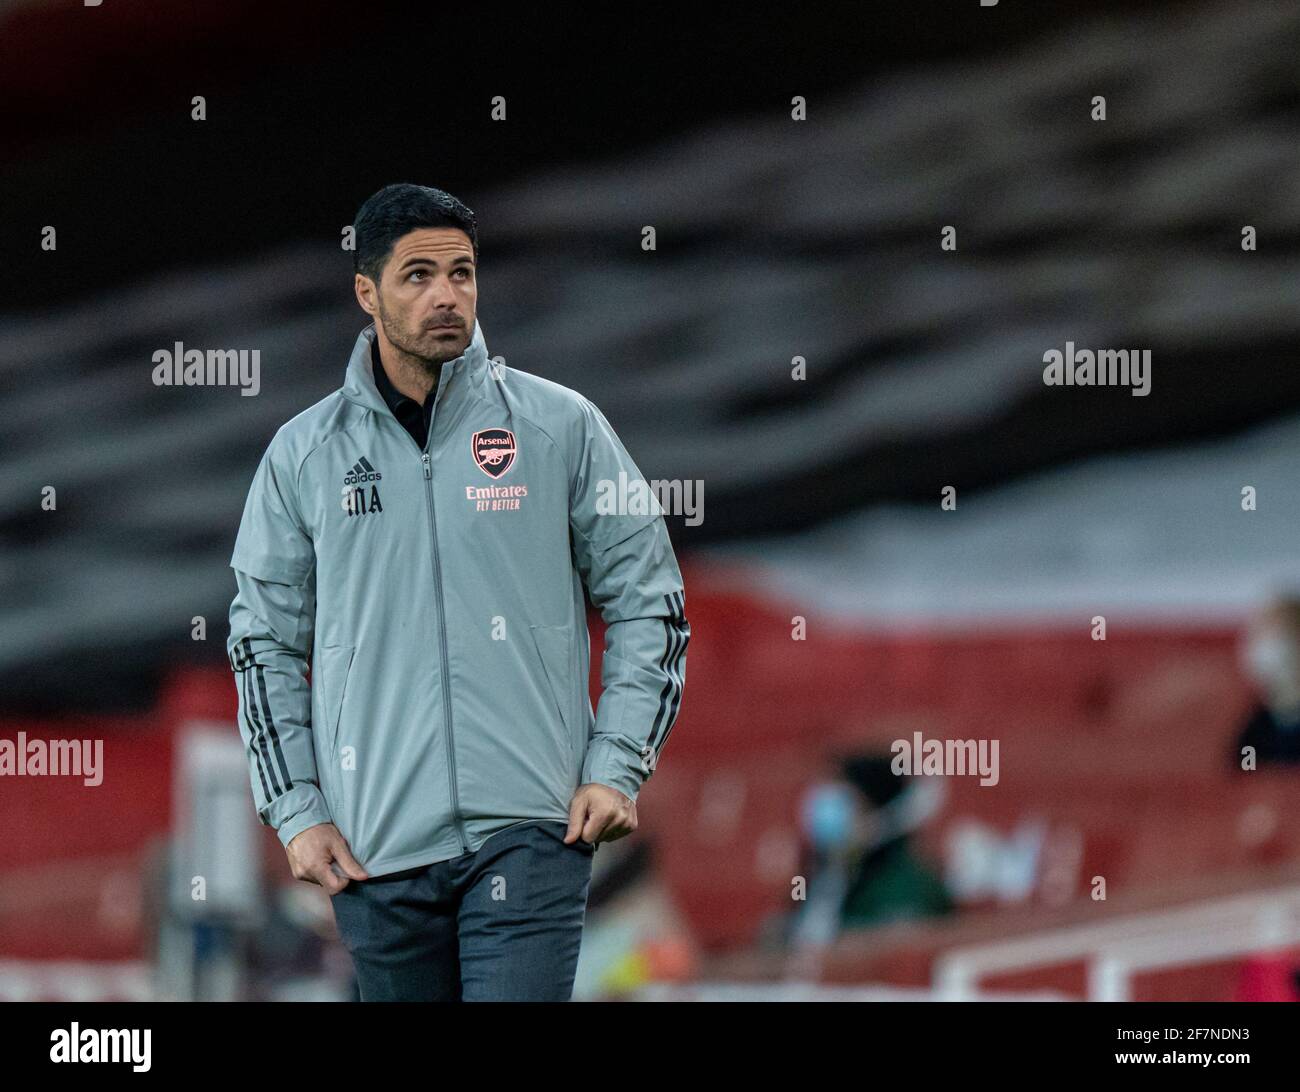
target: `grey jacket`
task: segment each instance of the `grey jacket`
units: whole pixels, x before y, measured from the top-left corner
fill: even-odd
[[[652,773],[679,713],[689,635],[682,580],[659,504],[607,420],[593,403],[570,388],[489,360],[480,322],[464,355],[443,365],[426,448],[422,451],[393,415],[375,385],[370,353],[374,325],[357,336],[343,387],[279,427],[253,477],[231,559],[237,583],[227,648],[239,695],[239,719],[257,811],[285,845],[304,828],[332,820],[370,875],[380,875],[469,853],[505,826],[532,819],[567,820],[569,801],[578,785],[598,781],[634,798]],[[588,698],[590,655],[583,586],[607,623],[598,714]]]

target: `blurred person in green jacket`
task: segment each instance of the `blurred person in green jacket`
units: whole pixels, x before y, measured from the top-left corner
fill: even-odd
[[[842,930],[945,915],[957,909],[939,874],[914,852],[911,835],[940,809],[945,794],[941,782],[897,775],[891,769],[891,755],[868,753],[836,759],[833,776],[812,785],[803,796],[800,821],[806,841],[806,856],[801,872],[809,877],[807,896],[792,920],[788,937],[791,954],[789,973],[795,977],[816,977],[823,955]]]

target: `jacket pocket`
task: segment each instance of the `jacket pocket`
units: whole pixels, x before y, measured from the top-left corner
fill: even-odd
[[[355,645],[335,645],[320,647],[320,674],[319,683],[322,688],[320,708],[324,717],[323,738],[331,766],[331,780],[337,777],[337,755],[338,730],[343,702],[355,652]]]
[[[558,712],[570,754],[574,754],[577,749],[574,735],[577,721],[573,701],[573,675],[570,630],[566,627],[531,625],[529,629]]]

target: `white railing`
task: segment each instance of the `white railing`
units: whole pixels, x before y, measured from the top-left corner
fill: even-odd
[[[4,959],[0,961],[0,1002],[78,1002],[129,1001],[142,1002],[156,1000],[150,966],[140,960],[108,963],[69,961],[31,961]]]
[[[1101,924],[1063,928],[1015,939],[953,949],[936,958],[932,982],[938,1000],[971,1000],[980,996],[979,983],[987,975],[1020,972],[1083,961],[1087,968],[1087,999],[1095,1001],[1129,1001],[1132,996],[1131,983],[1133,974],[1203,963],[1300,944],[1300,886],[1290,886],[1234,897],[1210,900],[1180,909],[1123,916]]]
[[[631,1000],[653,1002],[931,1002],[942,999],[928,988],[869,985],[857,986],[786,982],[781,983],[702,981],[689,983],[654,983],[641,987],[631,995]],[[1048,990],[1026,991],[982,991],[970,999],[985,1001],[1067,1001],[1072,999],[1059,992]]]

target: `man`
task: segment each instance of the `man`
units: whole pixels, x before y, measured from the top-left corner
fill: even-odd
[[[568,999],[571,995],[595,847],[635,831],[637,791],[654,769],[680,710],[689,635],[681,578],[660,507],[617,509],[619,475],[644,479],[598,407],[571,388],[489,361],[477,309],[478,230],[472,211],[442,190],[394,184],[369,197],[355,218],[355,297],[374,321],[355,341],[343,387],[282,425],[265,451],[248,496],[231,561],[238,584],[228,640],[254,797],[263,822],[276,828],[296,878],[319,884],[330,894],[342,940],[354,959],[362,1000]],[[597,716],[587,692],[590,653],[583,585],[608,625]]]

